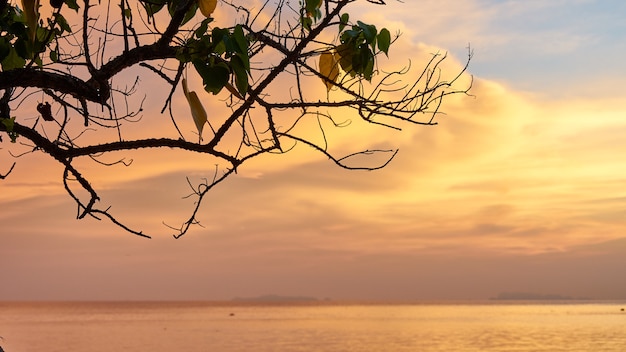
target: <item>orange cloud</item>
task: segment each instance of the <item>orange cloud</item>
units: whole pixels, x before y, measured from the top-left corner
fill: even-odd
[[[237,176],[216,188],[207,200],[199,216],[205,228],[196,228],[197,233],[218,234],[237,233],[247,240],[295,246],[300,242],[317,249],[355,251],[362,253],[422,251],[467,248],[476,250],[531,253],[566,250],[574,246],[618,238],[623,234],[624,218],[619,210],[625,198],[622,160],[626,153],[619,142],[625,130],[623,99],[564,100],[550,102],[517,92],[502,84],[476,77],[471,97],[461,96],[445,100],[437,126],[427,127],[399,124],[404,130],[400,132],[361,122],[354,114],[342,112],[338,119],[353,121],[349,128],[325,130],[331,149],[340,155],[368,148],[400,148],[400,153],[388,168],[375,172],[349,172],[339,169],[322,156],[305,147],[299,147],[283,156],[268,155],[244,165]],[[104,167],[85,161],[85,173],[102,192],[103,202],[114,205],[113,212],[142,228],[170,234],[159,222],[177,225],[193,206],[193,199],[181,199],[190,193],[185,176],[190,175],[193,182],[213,177],[215,159],[168,150],[146,150],[107,157],[108,162],[123,158],[134,161],[131,166]],[[63,192],[58,181],[61,170],[48,164],[38,164],[44,157],[36,156],[19,163],[15,178],[4,180],[3,204],[24,200],[23,212],[30,211],[27,201],[40,194],[56,195]],[[166,91],[147,100],[143,119],[127,132],[129,137],[157,134],[171,136],[176,134],[169,117],[158,113]],[[407,34],[394,46],[385,67],[403,67],[410,56],[415,70],[433,53],[446,50],[414,42]],[[174,97],[174,110],[184,135],[190,139],[195,128],[181,92]],[[202,92],[197,79],[193,82],[211,118],[219,119],[229,113],[219,98]],[[307,95],[326,98],[325,85],[313,76]],[[464,58],[450,58],[443,71],[457,73]],[[278,99],[285,96],[284,82],[280,81],[269,90]],[[158,85],[158,78],[147,78],[139,89]],[[305,135],[321,140],[320,131],[312,127]],[[42,175],[41,169],[56,171]],[[309,126],[318,125],[313,119]]]

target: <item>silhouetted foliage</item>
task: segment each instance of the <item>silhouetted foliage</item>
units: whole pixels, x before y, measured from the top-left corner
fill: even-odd
[[[393,44],[398,37],[389,30],[351,18],[348,11],[349,5],[384,7],[384,0],[302,0],[297,4],[284,0],[268,1],[254,5],[244,0],[138,0],[100,1],[52,0],[43,7],[38,0],[23,0],[19,3],[0,1],[0,130],[9,140],[31,152],[44,152],[64,166],[63,181],[65,189],[78,206],[78,217],[107,218],[131,233],[147,237],[145,233],[130,228],[113,216],[110,208],[100,208],[98,192],[81,172],[76,161],[87,158],[106,165],[104,156],[117,152],[153,148],[170,148],[213,156],[224,166],[216,168],[213,179],[192,187],[196,199],[189,216],[176,231],[175,238],[183,235],[195,224],[202,201],[213,187],[234,173],[246,161],[267,153],[286,153],[296,144],[308,145],[326,156],[342,168],[374,170],[383,167],[396,155],[396,150],[364,150],[342,157],[334,156],[328,148],[323,126],[346,127],[333,114],[350,110],[364,120],[385,128],[396,128],[394,120],[433,126],[443,98],[452,94],[466,94],[470,87],[456,88],[453,84],[461,77],[467,66],[449,80],[442,79],[440,66],[447,56],[435,53],[415,78],[408,75],[408,70],[386,72],[378,66],[380,56],[393,55]],[[131,131],[138,121],[155,118],[144,114],[144,101],[156,88],[138,90],[140,79],[148,75],[157,76],[169,93],[160,114],[170,114],[173,136],[156,131],[147,138],[127,138],[125,132]],[[206,91],[216,96],[227,109],[223,116],[208,116],[199,95],[188,87],[187,76],[197,72]],[[350,157],[386,152],[385,160],[378,165],[365,167],[350,165]],[[321,143],[298,133],[296,127],[308,120],[315,121],[324,137]],[[190,112],[199,134],[190,137],[179,128],[181,119],[188,119]],[[179,87],[189,106],[184,112],[172,109],[174,95]],[[328,92],[327,100],[310,93],[319,89],[309,85],[312,76]],[[281,85],[282,95],[270,94],[271,86]],[[3,180],[13,170],[15,162],[0,176]],[[124,158],[116,162],[130,164]]]

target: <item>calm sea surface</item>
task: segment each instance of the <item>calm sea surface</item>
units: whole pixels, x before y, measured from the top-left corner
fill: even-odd
[[[0,344],[6,352],[58,352],[91,351],[95,352],[194,351],[394,351],[438,351],[455,352],[478,351],[595,351],[626,352],[626,303],[544,304],[503,304],[499,303],[469,304],[341,305],[335,304],[275,306],[205,303],[0,303]]]

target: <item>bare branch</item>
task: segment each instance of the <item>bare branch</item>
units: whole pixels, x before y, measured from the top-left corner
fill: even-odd
[[[0,179],[5,179],[13,170],[16,164],[15,162],[14,162],[7,172],[4,174],[0,174]]]
[[[222,18],[215,22],[199,12],[196,0],[123,0],[108,2],[85,0],[75,21],[68,24],[57,8],[53,20],[36,30],[47,35],[17,38],[12,28],[0,28],[2,35],[12,36],[8,41],[12,55],[22,55],[24,50],[14,48],[15,43],[34,40],[23,60],[4,64],[0,73],[0,132],[21,148],[9,147],[9,154],[17,157],[26,153],[44,152],[63,166],[63,186],[77,207],[77,218],[106,219],[125,231],[143,237],[150,236],[129,227],[115,216],[109,207],[101,209],[98,188],[84,175],[79,160],[87,160],[100,167],[122,164],[132,168],[132,158],[117,153],[168,148],[178,152],[205,155],[217,161],[212,179],[204,179],[196,185],[187,179],[192,192],[183,198],[194,202],[180,226],[165,225],[175,231],[174,237],[179,238],[201,223],[200,208],[208,193],[253,158],[270,153],[280,154],[289,152],[297,145],[306,145],[328,158],[339,167],[350,170],[376,170],[387,166],[399,152],[393,148],[356,150],[340,157],[333,154],[333,128],[351,128],[351,119],[360,119],[380,128],[401,129],[404,124],[436,125],[445,99],[451,95],[467,95],[473,83],[465,78],[472,53],[468,48],[467,64],[452,76],[442,70],[448,53],[433,53],[418,70],[413,70],[411,60],[404,68],[387,71],[379,66],[378,58],[399,38],[362,22],[346,23],[343,15],[352,4],[384,6],[385,0],[322,0],[318,9],[308,1],[266,0],[259,8],[251,8],[245,0],[222,0]],[[202,120],[203,105],[195,92],[178,91],[189,104],[189,109],[179,111],[175,94],[184,74],[192,70],[201,77],[206,90],[217,95],[223,116],[213,116],[209,122]],[[159,117],[152,100],[156,91],[167,96],[157,102],[161,114],[169,113],[173,131],[139,130]],[[333,53],[333,65],[339,75],[331,77],[317,62],[321,53]],[[198,131],[191,140],[180,118],[188,119],[190,110]],[[9,11],[0,12],[1,24],[13,22],[11,11],[18,11],[12,3]],[[377,162],[371,166],[355,164],[362,157],[374,157]],[[207,123],[213,135],[197,138]],[[318,94],[312,83],[328,88],[325,94]],[[0,179],[8,177],[15,167],[14,163]],[[299,134],[302,125],[313,128]],[[218,23],[227,23],[225,29],[214,26]],[[38,112],[32,112],[30,106],[38,106]],[[155,87],[141,85],[147,81]],[[31,24],[19,23],[20,28]]]

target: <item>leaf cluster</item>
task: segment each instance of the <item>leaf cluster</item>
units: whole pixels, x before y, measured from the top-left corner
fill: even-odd
[[[391,36],[388,29],[382,28],[379,32],[375,26],[359,21],[349,29],[345,30],[349,20],[349,15],[345,13],[340,16],[339,32],[340,31],[340,44],[333,49],[321,52],[319,61],[320,73],[323,77],[328,91],[334,86],[339,77],[341,69],[352,77],[360,76],[369,81],[373,78],[376,56],[380,51],[388,56],[389,49],[391,44]]]
[[[63,187],[78,206],[77,217],[107,218],[129,232],[146,237],[142,232],[130,229],[116,219],[108,207],[102,207],[96,187],[82,173],[77,160],[88,158],[101,165],[130,164],[126,157],[113,162],[108,158],[116,153],[152,148],[169,148],[184,152],[201,154],[216,162],[214,175],[191,187],[194,201],[190,215],[176,230],[178,238],[199,223],[197,216],[202,201],[210,190],[251,159],[269,153],[286,153],[298,144],[313,148],[339,166],[351,170],[373,170],[385,167],[396,155],[397,150],[383,149],[365,150],[338,157],[330,144],[326,129],[348,126],[350,117],[388,128],[400,129],[391,120],[433,126],[443,98],[452,94],[466,94],[469,88],[458,89],[455,84],[467,67],[450,79],[440,73],[445,55],[434,54],[421,70],[409,71],[409,67],[393,70],[379,68],[378,58],[388,54],[393,40],[388,29],[351,19],[347,9],[349,5],[366,3],[384,5],[382,0],[301,0],[297,8],[288,0],[265,0],[262,6],[253,8],[247,0],[122,0],[115,6],[103,1],[85,0],[75,21],[69,24],[61,14],[62,7],[79,10],[76,0],[49,0],[54,9],[49,18],[40,18],[38,0],[19,0],[28,11],[0,0],[0,133],[21,147],[33,152],[43,151],[63,165]],[[164,100],[161,113],[167,110],[178,135],[172,138],[171,130],[131,128],[134,123],[151,123],[156,116],[144,110],[144,99],[166,92],[158,86],[145,88],[144,75],[157,75],[169,94]],[[187,84],[187,71],[190,67],[198,73],[207,92],[215,95],[228,89],[228,98],[210,104],[222,104],[226,109],[205,110],[203,104],[216,97],[196,93]],[[321,78],[328,91],[337,86],[340,93],[323,101],[310,83]],[[384,155],[382,163],[356,165],[355,158],[374,154]],[[190,141],[187,127],[177,122],[192,117],[199,139]],[[190,110],[178,108],[174,97],[180,85]],[[225,24],[216,27],[212,16],[219,2]],[[211,136],[201,136],[205,127],[211,128]]]
[[[155,15],[165,8],[166,8],[170,16],[173,16],[177,9],[181,1],[175,0],[143,0],[142,3],[147,15],[153,19]],[[195,15],[197,11],[199,6],[197,1],[194,1],[185,13],[184,17],[181,23],[183,25],[189,22]]]
[[[202,78],[205,90],[213,94],[218,94],[224,87],[231,88],[230,82],[233,78],[239,96],[243,96],[247,93],[249,86],[248,76],[250,72],[250,60],[248,52],[250,43],[243,30],[242,25],[237,25],[232,28],[222,28],[216,27],[209,31],[209,24],[214,21],[211,16],[217,4],[217,0],[200,0],[191,2],[180,25],[183,26],[193,18],[199,10],[206,18],[199,23],[191,36],[177,49],[176,58],[183,64],[191,63]],[[143,2],[147,15],[152,18],[163,9],[167,7],[169,13],[172,17],[182,2],[178,0],[150,0]]]
[[[388,55],[389,48],[391,43],[391,38],[389,30],[385,28],[378,31],[376,26],[358,21],[351,28],[342,32],[340,36],[340,40],[341,44],[336,48],[337,60],[343,70],[352,76],[362,76],[370,82],[373,75],[375,64],[375,57],[377,50]],[[346,13],[342,18],[342,24],[347,22],[348,17]],[[344,23],[343,19],[347,20]]]
[[[55,39],[72,32],[70,25],[60,12],[60,8],[64,4],[75,10],[79,8],[75,0],[65,0],[52,14],[45,22],[39,16],[39,1],[23,1],[27,8],[22,9],[11,4],[5,4],[0,10],[0,46],[0,64],[2,71],[6,71],[27,66],[32,62],[42,67],[43,63],[41,55]],[[50,59],[55,63],[58,59],[58,49],[50,49]]]
[[[323,2],[322,0],[304,0],[300,2],[301,11],[300,12],[300,23],[304,29],[310,31],[313,24],[318,21],[322,17],[321,6]]]
[[[191,63],[202,78],[205,90],[213,94],[218,94],[224,87],[228,87],[229,83],[233,78],[238,91],[242,97],[247,93],[249,87],[248,76],[250,72],[250,60],[248,51],[250,43],[243,30],[242,25],[236,25],[233,29],[215,27],[209,33],[207,30],[212,18],[207,18],[198,26],[193,35],[178,51],[176,57],[182,63]]]

